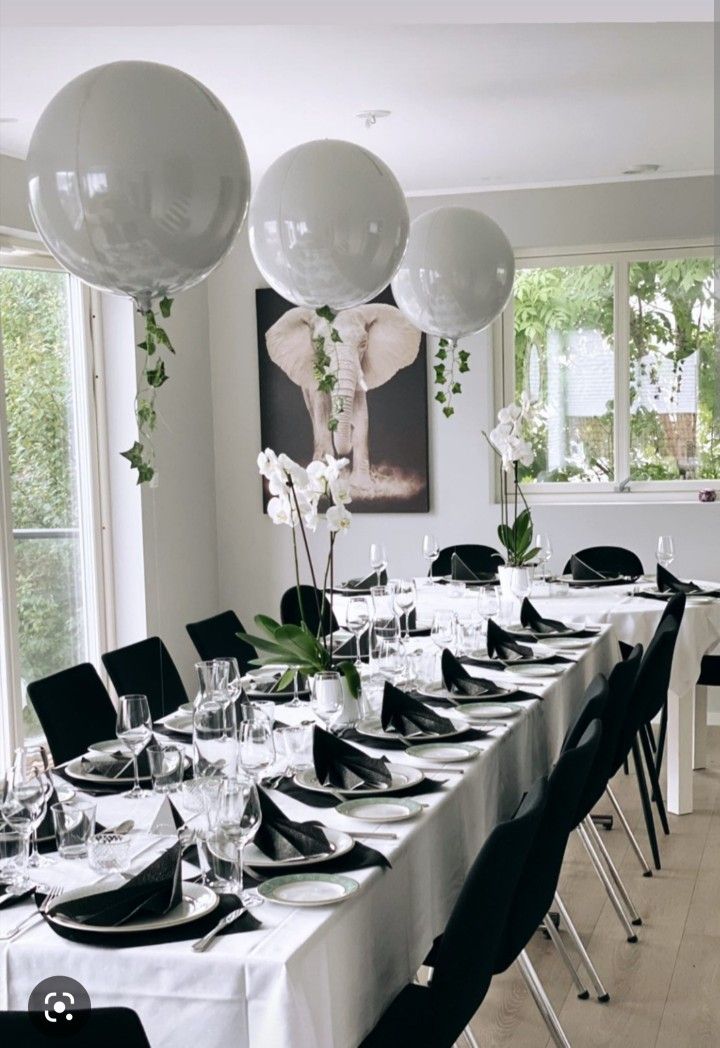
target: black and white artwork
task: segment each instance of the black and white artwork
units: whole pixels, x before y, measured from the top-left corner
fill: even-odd
[[[330,343],[328,322],[308,308],[295,307],[270,288],[256,291],[262,447],[285,453],[303,465],[328,453],[348,458],[352,512],[425,512],[429,509],[427,375],[425,337],[399,312],[388,287],[371,303],[339,311],[333,323],[342,341]],[[337,379],[332,402],[329,394],[319,392],[314,368],[316,347],[312,339],[324,335],[330,348],[330,366]],[[333,440],[327,423],[333,412],[338,421]]]

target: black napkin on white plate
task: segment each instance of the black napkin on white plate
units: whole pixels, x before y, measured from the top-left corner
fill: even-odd
[[[353,578],[347,580],[341,583],[341,588],[349,590],[368,590],[372,587],[379,585],[386,585],[388,580],[387,571],[383,569],[380,573],[380,582],[378,582],[378,573],[374,571],[365,576]]]
[[[689,596],[700,595],[716,597],[720,597],[720,590],[706,590],[693,581],[685,582],[676,577],[660,564],[657,565],[657,588],[662,593],[669,593],[673,594],[682,593]]]
[[[386,787],[391,783],[392,779],[386,760],[373,757],[317,726],[315,726],[313,738],[313,758],[316,775],[319,782],[324,785],[345,790],[351,790],[358,787]]]
[[[456,730],[452,721],[437,713],[422,702],[409,696],[386,680],[384,687],[383,701],[381,711],[381,722],[383,730],[407,737],[414,735],[448,735]]]
[[[82,771],[95,775],[100,775],[108,779],[123,778],[131,778],[133,774],[133,762],[131,756],[119,747],[116,750],[82,756],[80,762]],[[153,735],[137,757],[139,777],[144,778],[150,778],[150,768],[147,750],[151,746],[158,744]]]
[[[533,649],[520,643],[512,634],[504,630],[490,618],[487,625],[487,651],[490,658],[494,657],[506,662],[517,662],[533,659]]]
[[[178,905],[182,899],[181,875],[182,849],[180,843],[176,842],[148,866],[119,888],[90,894],[60,902],[52,908],[52,914],[56,913],[86,925],[119,926],[141,915],[162,916]]]
[[[258,788],[262,818],[254,839],[255,846],[269,858],[280,861],[325,854],[330,851],[330,845],[326,835],[318,824],[310,821],[298,822],[291,819],[274,803],[264,789]]]
[[[496,573],[481,572],[472,569],[459,557],[457,553],[452,553],[451,558],[451,578],[455,581],[482,582],[488,584],[496,580]]]
[[[542,617],[537,610],[526,596],[522,602],[520,616],[521,625],[530,629],[535,633],[544,635],[561,633],[566,634],[571,633],[573,630],[560,620],[549,619]]]
[[[460,698],[464,697],[475,700],[492,699],[503,691],[492,681],[471,676],[449,649],[444,649],[441,658],[441,671],[443,683],[448,692]]]

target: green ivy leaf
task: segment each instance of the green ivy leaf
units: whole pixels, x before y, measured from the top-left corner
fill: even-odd
[[[169,318],[171,314],[171,310],[173,302],[173,299],[164,296],[158,303],[161,314],[164,318]]]
[[[442,349],[446,348],[449,344],[449,340],[445,337],[441,337],[439,340],[438,344],[441,349]]]
[[[330,432],[334,432],[338,429],[339,422],[337,418],[332,417],[328,421],[327,427]]]
[[[342,339],[338,330],[333,326],[330,333],[331,335],[331,339],[333,343],[342,343]]]
[[[458,372],[462,374],[469,372],[470,369],[468,364],[465,362],[461,362],[458,368]]]
[[[336,313],[327,305],[325,305],[316,309],[316,315],[332,324],[336,318]]]
[[[136,419],[141,429],[151,431],[155,429],[157,418],[156,412],[152,401],[142,399],[138,401],[136,408]]]
[[[443,405],[445,403],[447,398],[445,393],[442,391],[438,391],[435,395],[435,400]]]
[[[462,390],[461,384],[458,382],[454,382],[451,388],[451,392],[454,394],[461,394]]]
[[[451,405],[447,405],[442,408],[443,413],[447,418],[451,417],[454,413],[454,409]]]
[[[438,349],[436,354],[436,358],[440,360],[445,360],[447,357],[447,351],[444,349]]]
[[[146,371],[146,378],[148,385],[155,389],[159,388],[168,380],[168,376],[165,370],[164,360],[160,359],[154,368],[148,368]]]
[[[129,462],[132,468],[138,468],[143,460],[143,445],[136,440],[130,449],[120,453],[121,457],[125,457]]]

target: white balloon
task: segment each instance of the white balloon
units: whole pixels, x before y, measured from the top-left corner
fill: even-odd
[[[367,302],[387,286],[401,261],[407,243],[409,224],[407,205],[399,183],[387,165],[366,149],[343,140],[320,140],[303,143],[284,154],[273,163],[260,182],[250,206],[249,225],[250,242],[254,258],[264,278],[281,295],[297,305],[315,308],[326,305],[337,310]]]
[[[441,207],[422,214],[412,222],[406,254],[392,283],[392,291],[398,307],[417,328],[430,334],[454,340],[484,329],[502,312],[512,292],[515,265],[512,247],[500,227],[481,211],[462,207]]]
[[[128,294],[146,306],[150,298],[177,293],[201,281],[218,265],[233,243],[247,212],[250,192],[250,173],[246,151],[237,127],[224,106],[204,85],[176,68],[148,62],[124,61],[93,68],[65,85],[45,108],[32,135],[27,162],[30,207],[37,229],[50,251],[65,268],[86,282],[107,291]]]

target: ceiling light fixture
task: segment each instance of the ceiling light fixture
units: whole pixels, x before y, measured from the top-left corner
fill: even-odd
[[[637,175],[657,172],[660,168],[660,164],[650,163],[639,163],[641,164],[636,164],[623,171],[622,174],[627,175]]]
[[[382,109],[371,109],[357,113],[356,116],[363,121],[366,128],[371,128],[376,124],[378,119],[385,118],[392,114],[390,110]]]

